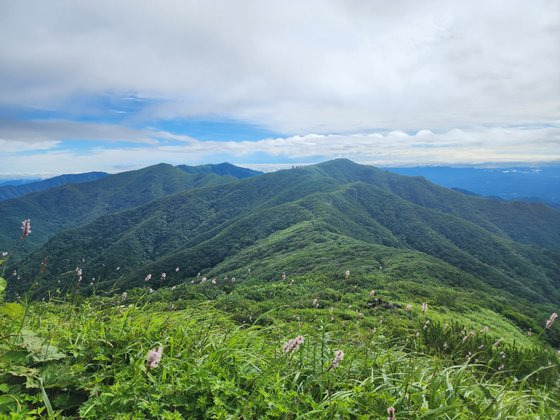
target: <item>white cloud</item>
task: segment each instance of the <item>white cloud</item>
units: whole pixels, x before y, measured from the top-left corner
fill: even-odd
[[[507,125],[529,123],[548,123],[557,118],[560,107],[560,2],[547,0],[408,1],[246,1],[226,2],[170,1],[88,1],[4,1],[0,20],[0,94],[0,103],[63,109],[72,97],[110,92],[118,95],[135,94],[162,100],[134,118],[218,116],[242,120],[285,133],[363,132],[378,129],[418,130],[425,127],[440,130],[477,125]]]
[[[1,151],[44,149],[55,146],[64,140],[89,140],[113,142],[121,141],[135,143],[157,144],[160,140],[192,141],[190,137],[152,129],[135,129],[116,124],[93,123],[64,120],[46,120],[24,121],[9,119],[0,119],[0,140],[6,144],[6,149],[2,148]]]
[[[216,160],[244,164],[258,168],[263,166],[251,165],[264,154],[273,162],[313,162],[340,157],[349,158],[358,162],[382,166],[421,164],[464,164],[525,162],[560,161],[560,125],[544,127],[524,127],[496,128],[478,127],[436,132],[425,129],[411,135],[400,131],[345,135],[334,134],[328,135],[313,134],[280,138],[270,138],[257,141],[227,142],[190,140],[181,143],[149,145],[132,148],[95,148],[85,153],[60,149],[32,154],[4,153],[2,161],[2,173],[60,173],[60,162],[64,162],[64,172],[82,172],[94,170],[102,170],[113,172],[134,169],[161,162],[176,164],[197,164]],[[272,167],[282,166],[276,163]],[[159,133],[165,137],[167,133]]]

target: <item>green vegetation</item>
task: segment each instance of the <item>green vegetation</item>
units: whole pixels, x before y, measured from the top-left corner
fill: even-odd
[[[17,416],[79,416],[85,418],[160,418],[177,419],[187,417],[221,418],[234,417],[256,418],[334,417],[383,418],[388,407],[396,407],[397,418],[554,418],[560,408],[557,388],[560,377],[560,358],[537,336],[528,337],[499,315],[473,306],[461,313],[431,303],[426,314],[421,311],[421,300],[410,301],[412,308],[407,310],[406,301],[395,298],[401,293],[380,288],[373,294],[370,288],[378,285],[375,279],[341,273],[335,277],[308,275],[264,283],[257,278],[240,283],[231,279],[206,280],[151,292],[146,288],[129,290],[125,295],[82,297],[77,289],[61,298],[31,304],[9,303],[1,308],[0,369],[0,413]],[[153,369],[146,368],[147,351],[163,346],[162,362]],[[281,351],[285,342],[301,335],[306,341],[291,354]],[[345,352],[339,367],[330,367],[337,350]]]
[[[501,202],[472,197],[438,187],[422,179],[402,177],[340,159],[318,165],[258,176],[229,165],[190,167],[157,166],[88,183],[91,188],[67,186],[0,203],[0,211],[16,220],[6,237],[16,238],[18,222],[30,213],[9,213],[15,209],[38,212],[32,235],[16,243],[1,265],[0,294],[0,417],[167,418],[384,418],[393,406],[398,418],[488,419],[493,418],[555,418],[560,410],[560,360],[556,349],[560,344],[558,322],[547,329],[544,324],[560,303],[560,212],[539,205]],[[66,225],[56,218],[67,193],[77,205],[65,210]],[[301,336],[303,340],[294,351],[283,352],[284,343]],[[155,350],[162,347],[162,359],[158,365]],[[39,239],[27,246],[38,230]]]

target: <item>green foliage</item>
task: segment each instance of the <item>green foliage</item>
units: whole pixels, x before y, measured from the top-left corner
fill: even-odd
[[[369,295],[369,280],[315,276],[289,277],[284,281],[265,283],[256,281],[228,287],[229,281],[181,286],[149,293],[141,289],[132,290],[125,296],[89,298],[78,306],[63,302],[37,303],[30,306],[25,330],[8,351],[1,350],[0,369],[4,386],[0,389],[0,413],[17,413],[30,417],[46,415],[92,418],[209,418],[242,417],[248,418],[333,417],[381,418],[392,405],[400,418],[514,418],[551,417],[560,409],[556,383],[560,379],[559,358],[536,339],[521,348],[508,337],[494,346],[496,338],[486,331],[469,334],[469,328],[457,321],[445,326],[436,319],[445,315],[445,308],[431,307],[426,317],[420,310],[417,302],[409,313],[381,290],[375,298]],[[158,368],[148,369],[145,362],[148,350],[163,346],[163,356]],[[294,353],[283,353],[283,343],[301,334],[306,340]],[[339,367],[331,367],[336,350],[345,351]],[[395,306],[371,305],[377,299]]]

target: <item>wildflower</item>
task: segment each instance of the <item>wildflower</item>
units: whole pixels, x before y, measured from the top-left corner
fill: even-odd
[[[214,286],[215,285],[217,284],[216,278],[213,278],[211,282]]]
[[[425,314],[428,310],[428,305],[425,301],[423,304],[422,302],[422,312]]]
[[[120,266],[119,265],[116,269],[116,271],[119,271],[120,270]]]
[[[485,333],[489,331],[489,327],[487,326],[484,327],[484,328],[480,330],[480,333]]]
[[[425,330],[426,330],[430,323],[430,320],[426,320],[424,325],[423,328]]]
[[[493,347],[497,347],[503,340],[503,338],[499,338],[493,345]]]
[[[8,255],[8,252],[3,251],[2,253],[2,257],[4,257]]]
[[[313,307],[317,308],[319,307],[319,303],[317,298],[316,297],[313,301]]]
[[[82,269],[78,267],[76,267],[75,271],[77,275],[78,276],[82,276]]]
[[[149,288],[149,293],[154,293],[154,290],[151,288]]]
[[[201,273],[199,272],[198,271],[197,278],[200,277]]]
[[[305,339],[303,336],[297,336],[296,338],[288,340],[284,345],[282,349],[284,353],[292,353],[296,351],[299,347],[301,345],[304,343]]]
[[[235,283],[236,282],[236,278],[234,277],[232,277],[231,280],[232,283]]]
[[[150,281],[152,277],[152,274],[148,274],[145,278],[145,281]]]
[[[31,233],[30,220],[31,219],[26,219],[21,222],[21,226],[22,232],[21,240],[23,240]]]
[[[122,293],[121,298],[122,301],[126,300],[128,295],[126,291]]]
[[[555,320],[558,316],[557,313],[552,313],[549,319],[547,320],[545,328],[548,329],[552,326]]]
[[[412,306],[411,304],[407,304],[405,308],[406,311],[411,311],[412,307]]]
[[[344,357],[344,353],[342,350],[338,350],[336,351],[335,352],[335,356],[333,360],[329,369],[336,368],[338,368],[340,364]]]
[[[415,336],[418,337],[419,337],[420,334],[419,331],[416,331]]]
[[[160,362],[162,357],[163,347],[161,346],[156,349],[153,349],[148,352],[146,359],[146,365],[147,369],[152,369],[157,368]]]
[[[448,343],[446,342],[444,342],[443,347],[445,349],[449,348],[448,347]]]
[[[350,276],[350,271],[348,270],[346,270],[344,274],[345,279],[348,280]]]
[[[396,413],[396,409],[395,408],[391,406],[392,407],[387,408],[387,411],[388,415],[387,420],[396,420],[395,413]]]
[[[286,278],[286,273],[284,272],[282,272],[281,276],[282,280],[285,280]]]
[[[201,282],[201,284],[207,281],[207,278],[205,277],[204,276],[201,280],[200,284]]]
[[[180,268],[178,265],[175,270],[175,272],[179,272]]]
[[[172,286],[171,290],[175,290],[176,288],[175,284],[174,286]]]
[[[528,332],[527,330],[527,335],[530,336],[532,336],[533,333],[531,328],[529,328]]]
[[[165,272],[161,274],[161,279],[164,280],[166,279],[166,273]]]
[[[470,331],[469,333],[464,336],[462,341],[464,342],[470,337],[475,335],[475,332],[474,331]]]
[[[377,293],[376,290],[371,290],[369,294],[369,296],[373,297],[376,296]]]

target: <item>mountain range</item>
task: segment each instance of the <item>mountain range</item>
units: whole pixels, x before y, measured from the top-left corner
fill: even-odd
[[[18,238],[17,226],[23,217],[32,219],[33,232],[17,252],[25,257],[16,264],[20,281],[12,286],[14,292],[23,292],[38,274],[41,261],[48,257],[48,264],[35,291],[37,297],[59,288],[70,288],[75,282],[75,267],[82,268],[86,281],[99,290],[121,290],[146,285],[145,278],[150,273],[155,281],[149,284],[154,287],[199,283],[203,277],[221,279],[235,277],[239,281],[257,278],[266,282],[279,279],[282,272],[293,274],[342,272],[348,268],[418,295],[443,290],[442,301],[459,293],[478,294],[480,303],[526,327],[560,302],[560,212],[543,204],[503,201],[468,195],[438,186],[423,178],[404,176],[341,159],[320,164],[263,174],[227,164],[192,167],[161,164],[139,170],[113,175],[89,183],[66,185],[0,203],[1,247]],[[451,307],[461,307],[461,302],[446,302]]]
[[[43,191],[51,188],[68,184],[75,184],[97,180],[109,175],[103,172],[89,172],[87,173],[62,175],[43,180],[26,183],[20,183],[5,185],[0,185],[0,201],[2,201],[23,196],[34,192]]]
[[[483,168],[467,167],[423,166],[398,168],[385,168],[392,172],[410,176],[421,176],[441,186],[463,190],[480,195],[496,197],[506,200],[518,200],[544,202],[554,207],[560,206],[560,165],[549,165],[538,167]]]

